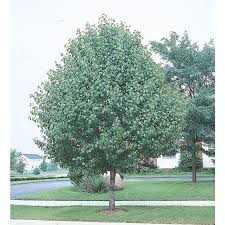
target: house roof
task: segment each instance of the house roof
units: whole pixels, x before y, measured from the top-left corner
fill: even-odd
[[[22,154],[25,156],[30,159],[43,159],[43,157],[37,154]]]

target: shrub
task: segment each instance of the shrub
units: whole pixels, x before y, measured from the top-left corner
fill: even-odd
[[[40,170],[45,171],[47,171],[48,167],[48,164],[45,160],[45,158],[40,165],[40,167],[39,165]]]
[[[40,172],[38,168],[36,168],[33,170],[33,174],[38,175],[40,174]]]
[[[103,177],[99,175],[90,176],[83,176],[83,177],[79,183],[77,185],[80,191],[87,192],[107,192],[107,186],[105,182]]]
[[[48,179],[52,179],[67,178],[64,176],[56,176],[58,177],[52,176],[48,176],[42,177],[44,176],[40,176],[38,177],[34,176],[32,177],[12,177],[11,176],[10,181],[17,181],[32,180],[37,180]]]
[[[139,167],[139,171],[137,171],[141,174],[147,174],[151,171],[150,170],[148,167],[144,166],[141,166],[141,164]]]
[[[81,170],[79,170],[76,168],[74,168],[70,167],[69,170],[68,176],[70,179],[72,184],[75,185],[76,185],[81,182],[82,178],[83,178],[84,174]]]
[[[179,169],[186,172],[192,170],[192,157],[191,153],[190,153],[187,151],[182,151],[180,156],[179,165]],[[200,169],[201,167],[201,161],[200,157],[196,154],[196,169]]]
[[[130,158],[132,159],[127,160],[124,164],[123,168],[121,168],[120,172],[125,173],[146,173],[151,169],[155,169],[158,167],[153,163],[155,162],[148,160],[150,159],[142,159],[140,160],[134,159]]]
[[[125,164],[123,167],[123,169],[122,167],[120,171],[123,173],[132,173],[134,170],[134,165],[132,164]]]
[[[56,171],[60,168],[59,167],[58,163],[54,162],[50,162],[48,165],[48,166],[47,170],[50,171]]]

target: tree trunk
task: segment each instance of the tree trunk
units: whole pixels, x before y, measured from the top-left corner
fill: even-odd
[[[138,173],[138,162],[134,162],[133,167],[133,171],[134,173]]]
[[[109,194],[110,197],[109,202],[109,209],[112,211],[116,210],[115,209],[115,180],[116,172],[111,170],[110,170],[110,179]]]
[[[192,182],[194,182],[195,184],[196,180],[196,159],[195,148],[193,148],[192,151]]]

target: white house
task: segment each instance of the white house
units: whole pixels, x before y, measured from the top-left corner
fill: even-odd
[[[39,167],[42,162],[44,158],[44,157],[37,154],[22,154],[20,158],[23,160],[26,165],[25,166],[25,171],[31,171],[37,167]]]
[[[168,156],[170,157],[165,156],[162,156],[156,159],[156,164],[159,169],[170,169],[175,168],[179,166],[180,153],[178,153],[174,156]],[[212,160],[214,159],[214,157],[210,157],[206,155],[206,154],[202,152],[202,162],[203,168],[215,168],[215,166]],[[204,146],[204,148],[207,152],[208,149],[208,146]]]
[[[180,153],[178,153],[174,156],[161,156],[158,158],[157,159],[157,167],[160,169],[170,169],[175,168],[179,166]]]
[[[214,159],[215,161],[215,157],[210,157],[203,153],[202,152],[203,167],[204,168],[215,168],[215,166],[213,162]],[[212,145],[204,145],[204,150],[207,151],[210,149],[214,149],[214,146]]]

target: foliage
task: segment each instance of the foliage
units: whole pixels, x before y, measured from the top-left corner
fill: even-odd
[[[157,168],[157,164],[156,166],[155,163],[148,158],[147,159],[142,157],[142,159],[131,158],[126,160],[123,167],[120,171],[120,173],[137,173],[144,174],[151,170],[151,169],[155,169]]]
[[[206,44],[201,49],[197,44],[192,42],[186,30],[182,37],[174,32],[171,32],[169,38],[164,38],[159,42],[153,41],[150,43],[153,50],[160,55],[163,61],[162,66],[165,72],[165,76],[168,81],[173,83],[177,83],[180,85],[180,89],[189,99],[189,108],[186,120],[187,122],[185,141],[214,143],[215,132],[214,134],[215,121],[214,117],[215,115],[215,111],[214,107],[215,103],[214,95],[215,75],[214,76],[215,68],[215,49],[213,40]]]
[[[21,173],[21,175],[24,171],[26,165],[22,159],[19,159],[19,160],[16,166],[16,172]]]
[[[15,149],[10,149],[10,170],[12,171],[16,171],[16,169],[18,161],[19,156],[21,156],[21,153],[20,152],[16,152],[18,151],[14,148]]]
[[[57,171],[59,168],[59,166],[57,162],[52,162],[48,163],[48,166],[47,171]]]
[[[43,160],[39,167],[41,169],[39,170],[46,171],[48,170],[48,164],[44,158]]]
[[[162,61],[161,65],[165,72],[165,78],[170,82],[179,84],[180,89],[189,100],[189,104],[184,139],[186,143],[182,142],[186,146],[188,146],[189,150],[193,155],[193,181],[197,180],[195,177],[196,171],[194,165],[196,144],[197,146],[202,142],[213,143],[215,134],[215,121],[214,116],[215,112],[214,105],[215,65],[215,52],[214,41],[212,40],[208,43],[204,44],[203,48],[200,48],[196,43],[192,43],[186,30],[182,37],[175,32],[171,32],[169,38],[163,38],[160,42],[154,41],[150,42],[151,47],[155,52],[161,56]]]
[[[206,150],[206,155],[210,157],[215,157],[215,148],[209,148],[207,152]]]
[[[11,170],[15,171],[16,167],[17,161],[16,149],[11,149],[10,152],[10,170]]]
[[[186,151],[182,151],[180,156],[179,165],[179,169],[182,171],[191,171],[192,169],[192,157],[190,153],[191,152]],[[200,169],[201,167],[201,161],[200,157],[196,156],[196,169]]]
[[[106,192],[107,190],[107,186],[104,179],[101,175],[93,175],[91,176],[83,176],[80,181],[77,185],[80,191],[87,192]]]
[[[136,158],[135,154],[130,154],[126,160],[124,160],[123,166],[119,169],[121,170],[117,172],[121,175],[123,173],[129,173],[134,172],[134,169],[135,171],[138,164],[139,161],[141,161],[137,158]]]
[[[62,61],[56,64],[56,69],[48,72],[48,80],[40,85],[32,97],[34,101],[32,105],[31,119],[39,125],[43,136],[43,140],[36,140],[37,145],[58,161],[68,166],[81,167],[85,170],[104,172],[108,170],[119,170],[129,155],[134,153],[155,157],[163,153],[174,151],[176,141],[180,136],[184,126],[185,102],[176,87],[172,87],[165,81],[158,65],[153,62],[150,52],[141,43],[141,37],[138,31],[131,32],[128,26],[122,23],[119,24],[102,16],[97,26],[87,25],[84,32],[78,32],[76,37],[70,40],[66,47],[67,53],[62,56]]]
[[[166,81],[160,68],[151,58],[151,52],[142,43],[142,38],[139,32],[135,31],[131,32],[129,27],[123,23],[117,23],[113,20],[108,19],[103,15],[96,26],[87,24],[84,31],[77,30],[77,35],[66,44],[66,53],[62,54],[61,61],[56,64],[55,68],[49,71],[47,80],[40,85],[35,93],[31,96],[33,100],[31,107],[31,119],[38,124],[43,135],[42,140],[36,140],[36,144],[59,163],[69,167],[76,167],[97,174],[110,171],[110,209],[115,208],[114,188],[115,184],[115,172],[121,170],[125,162],[130,155],[150,157],[155,157],[175,151],[176,140],[180,138],[185,124],[184,118],[186,113],[186,101],[179,92],[178,88],[171,85]]]
[[[39,180],[54,179],[65,178],[65,176],[60,176],[54,177],[56,176],[52,176],[42,177],[44,176],[37,177],[31,176],[33,177],[12,177],[11,176],[10,181],[19,181],[34,180]]]
[[[194,98],[193,97],[190,101],[187,117],[188,124],[185,130],[185,136],[187,140],[194,140],[197,142],[199,142],[214,143],[215,135],[215,108],[214,87],[212,86],[207,86],[209,87],[204,87],[199,89]]]
[[[184,131],[185,142],[183,142],[181,148],[186,148],[189,152],[194,151],[196,155],[201,151],[203,151],[202,146],[202,142],[209,143],[214,143],[215,139],[215,108],[214,87],[212,86],[209,86],[200,88],[193,98],[190,99],[189,104],[187,115],[187,125]],[[209,156],[215,155],[215,150],[210,150],[212,151],[206,152]],[[196,169],[198,169],[198,163],[197,165],[198,158],[196,158]],[[190,162],[191,164],[191,157]]]
[[[143,174],[149,174],[153,171],[156,170],[157,167],[155,165],[149,166],[144,166],[140,165],[139,168],[139,169],[138,173]]]
[[[72,184],[76,186],[79,182],[80,183],[84,175],[84,171],[79,169],[79,168],[70,167],[69,170],[68,176],[70,179]]]
[[[33,171],[33,174],[38,175],[40,174],[40,170],[36,167]]]
[[[162,65],[165,71],[166,79],[170,82],[178,82],[181,90],[191,97],[191,96],[195,95],[197,89],[214,83],[215,75],[214,77],[215,67],[215,52],[214,41],[212,40],[208,43],[204,44],[203,48],[200,48],[196,43],[192,43],[192,42],[186,30],[182,37],[175,32],[171,32],[169,38],[162,38],[160,42],[155,41],[149,42],[153,50],[160,55],[163,61]]]

